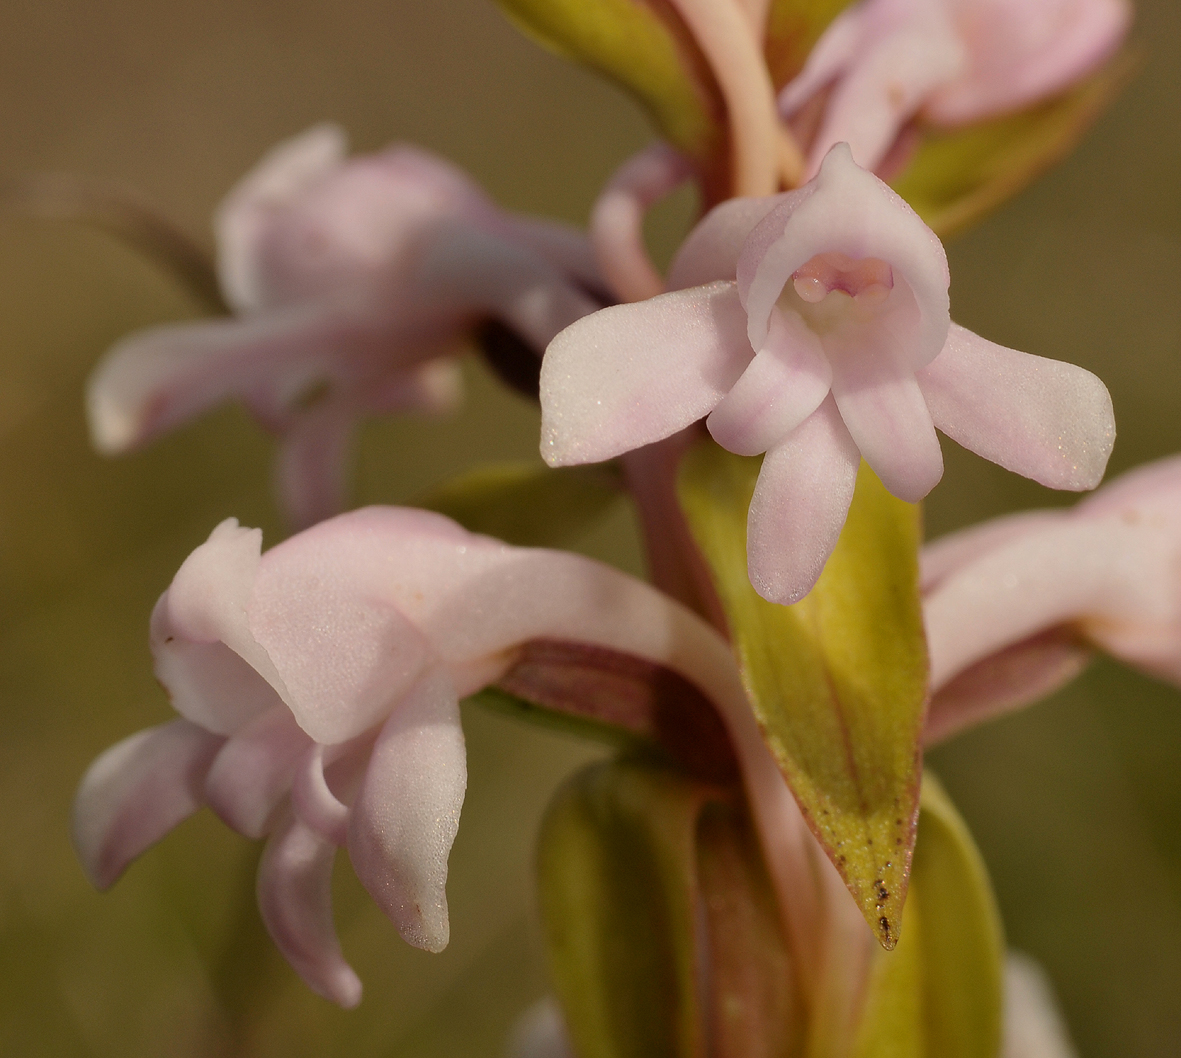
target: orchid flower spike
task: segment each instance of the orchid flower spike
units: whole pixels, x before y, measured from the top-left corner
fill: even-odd
[[[969,725],[1045,696],[1079,672],[1095,647],[1163,679],[1181,686],[1181,593],[1177,573],[1181,565],[1181,457],[1172,457],[1126,474],[1070,510],[1033,511],[998,519],[937,540],[924,549],[922,557],[924,612],[930,652],[932,697],[926,731],[927,741],[939,740]]]
[[[278,146],[230,192],[216,214],[220,281],[234,317],[156,328],[124,338],[100,363],[89,384],[88,411],[93,442],[108,455],[136,448],[229,398],[241,399],[267,428],[280,435],[277,490],[294,524],[305,526],[343,509],[346,452],[359,416],[415,409],[436,412],[454,406],[460,395],[456,355],[468,347],[474,327],[496,318],[540,352],[559,329],[601,304],[584,291],[602,287],[584,237],[555,223],[503,214],[461,171],[419,149],[399,145],[374,155],[347,159],[344,133],[335,125],[319,125]]]
[[[942,458],[935,426],[972,451],[1050,487],[1083,491],[1099,484],[1114,440],[1114,422],[1107,388],[1085,369],[998,346],[950,322],[946,257],[937,238],[898,195],[853,162],[847,145],[831,150],[816,178],[796,191],[763,199],[736,199],[715,208],[692,232],[669,270],[672,293],[599,311],[565,329],[549,346],[542,365],[542,454],[550,465],[596,462],[668,437],[703,417],[716,442],[739,455],[766,453],[748,517],[748,562],[751,581],[762,596],[779,604],[797,601],[815,584],[844,524],[862,456],[893,494],[912,503],[924,497],[942,476]]]
[[[261,533],[227,520],[186,560],[152,614],[151,641],[156,673],[182,718],[132,736],[98,757],[83,780],[75,802],[74,843],[88,876],[99,889],[111,885],[131,861],[204,803],[247,837],[269,836],[259,875],[259,906],[276,945],[314,990],[348,1007],[360,1000],[360,983],[341,955],[332,920],[329,883],[336,847],[346,846],[357,876],[409,943],[436,952],[448,944],[447,864],[466,787],[466,761],[458,700],[496,682],[515,692],[525,685],[576,699],[598,664],[616,692],[629,664],[704,698],[726,754],[736,753],[761,827],[780,844],[803,828],[794,801],[756,727],[728,644],[700,618],[641,581],[574,553],[516,548],[467,531],[440,515],[404,508],[368,508],[330,519],[260,555]]]
[[[836,142],[849,141],[857,163],[875,171],[888,154],[902,128],[916,116],[940,126],[959,126],[1026,107],[1061,92],[1093,71],[1117,49],[1132,19],[1129,0],[864,0],[842,11],[817,42],[802,72],[779,93],[779,113],[788,119],[819,94],[828,92],[818,131],[809,151],[809,171],[813,173]]]

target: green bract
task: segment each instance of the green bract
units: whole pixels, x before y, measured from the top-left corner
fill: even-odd
[[[945,238],[965,228],[1014,195],[1069,152],[1127,81],[1134,61],[1125,55],[1065,94],[1036,107],[952,131],[924,130],[922,142],[905,171],[890,183],[938,235]]]
[[[919,511],[889,494],[863,462],[844,531],[815,589],[795,606],[781,606],[762,600],[748,581],[746,551],[746,514],[761,461],[733,455],[705,440],[686,456],[679,483],[680,499],[695,538],[709,566],[726,615],[747,691],[766,739],[813,830],[841,874],[882,944],[891,949],[897,941],[906,891],[918,809],[921,751],[919,743],[926,688],[927,662],[918,585]]]
[[[1003,938],[999,917],[983,863],[961,818],[935,778],[929,772],[925,777],[910,893],[904,917],[904,936],[894,952],[877,952],[853,1058],[926,1058],[997,1058],[1002,1042],[1003,979]]]
[[[543,45],[561,55],[602,72],[632,92],[649,111],[662,136],[695,158],[704,160],[717,154],[722,135],[723,106],[703,56],[671,6],[661,0],[496,0],[500,7],[519,28]]]

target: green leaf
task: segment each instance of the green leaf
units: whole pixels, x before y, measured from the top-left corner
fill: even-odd
[[[714,81],[702,54],[668,0],[496,0],[500,7],[522,31],[561,56],[579,62],[607,75],[635,95],[650,114],[661,134],[676,146],[702,161],[717,154],[722,140],[724,110]]]
[[[924,130],[923,140],[904,172],[890,183],[941,238],[956,233],[1019,192],[1037,176],[1067,155],[1127,81],[1137,63],[1125,53],[1071,91],[1039,106],[952,131]]]
[[[542,917],[553,976],[575,1047],[581,1058],[701,1058],[794,1058],[801,1054],[805,1014],[780,924],[779,911],[751,820],[736,789],[702,784],[652,758],[636,758],[593,765],[566,783],[550,805],[541,828],[538,860]]]
[[[853,1058],[934,1058],[998,1058],[1002,1041],[1004,941],[999,917],[984,865],[966,827],[935,777],[929,771],[923,780],[922,804],[909,898],[904,915],[904,935],[894,952],[877,952]]]
[[[768,14],[764,51],[776,90],[782,87],[800,73],[808,55],[825,29],[842,10],[854,0],[772,0]]]
[[[745,684],[763,733],[812,829],[834,863],[883,946],[892,949],[898,937],[918,813],[921,759],[920,734],[926,689],[927,662],[918,585],[919,509],[892,497],[863,463],[844,531],[815,589],[797,605],[781,606],[764,601],[749,584],[746,557],[746,515],[760,464],[759,460],[735,456],[704,440],[684,458],[678,488],[682,505],[726,613]]]
[[[670,770],[633,763],[611,762],[581,771],[558,792],[543,821],[538,849],[539,890],[544,931],[556,990],[580,1058],[695,1058],[704,1052],[703,1025],[696,994],[695,931],[695,830],[703,789]]]
[[[473,532],[487,534],[519,546],[562,546],[606,513],[622,494],[622,478],[612,464],[553,469],[525,461],[484,465],[450,479],[419,497],[414,505],[445,514]]]

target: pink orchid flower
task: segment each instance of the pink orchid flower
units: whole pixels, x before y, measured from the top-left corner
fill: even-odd
[[[138,447],[227,399],[242,399],[259,420],[282,438],[277,473],[279,493],[295,525],[305,526],[343,509],[345,456],[358,417],[414,409],[435,412],[454,406],[460,396],[457,355],[469,347],[473,329],[487,319],[497,319],[539,351],[564,326],[600,305],[584,291],[601,287],[586,239],[559,224],[504,214],[461,171],[415,147],[396,146],[374,155],[347,159],[344,133],[334,125],[319,125],[277,147],[229,193],[216,215],[221,286],[235,317],[155,328],[124,339],[107,354],[89,383],[88,408],[93,443],[106,454]]]
[[[329,881],[336,848],[345,845],[360,880],[410,944],[440,951],[450,935],[444,882],[466,787],[466,762],[458,700],[496,682],[514,691],[525,684],[569,698],[601,657],[616,703],[626,659],[682,680],[673,711],[674,729],[688,729],[684,695],[703,697],[726,753],[737,753],[762,829],[782,847],[808,839],[800,815],[750,712],[729,646],[703,620],[643,582],[573,553],[514,547],[468,532],[442,516],[410,509],[366,508],[322,523],[260,555],[261,533],[226,520],[187,559],[152,613],[151,641],[156,673],[182,718],[133,735],[96,759],[80,786],[75,805],[74,843],[88,876],[98,889],[110,886],[132,860],[205,803],[247,837],[269,836],[257,887],[263,917],[279,949],[313,989],[347,1007],[360,1001],[360,983],[341,955],[332,920]],[[555,655],[575,659],[563,684]],[[789,863],[781,889],[792,889]]]
[[[1043,697],[1080,672],[1094,647],[1181,686],[1181,457],[1172,457],[1126,474],[1072,509],[1027,512],[987,522],[928,544],[922,555],[924,610],[930,654],[932,699],[926,730],[928,742],[943,738],[968,725]]]
[[[738,455],[766,454],[748,517],[748,554],[751,582],[770,601],[792,603],[811,590],[839,536],[851,500],[859,461],[863,456],[892,493],[912,503],[924,497],[942,476],[942,460],[936,427],[972,451],[1053,488],[1092,489],[1101,479],[1115,436],[1110,399],[1103,383],[1084,369],[998,346],[950,322],[946,257],[937,238],[895,192],[854,163],[846,145],[832,149],[816,178],[798,190],[770,198],[732,200],[712,210],[690,235],[670,269],[672,293],[599,311],[571,325],[551,342],[542,365],[542,455],[552,465],[601,461],[670,436],[705,416],[715,441]]]
[[[870,170],[878,169],[906,123],[917,116],[939,126],[958,126],[1026,107],[1061,92],[1097,68],[1119,46],[1131,20],[1131,8],[1127,0],[863,0],[840,13],[816,44],[801,74],[779,93],[780,114],[789,118],[820,93],[828,91],[820,126],[809,151],[809,171],[813,173],[834,143],[849,141],[856,161]]]

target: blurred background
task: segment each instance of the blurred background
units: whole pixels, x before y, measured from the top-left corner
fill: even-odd
[[[75,863],[67,838],[70,797],[88,761],[115,740],[172,715],[150,672],[146,628],[151,606],[185,555],[231,514],[277,541],[284,533],[269,494],[270,441],[236,409],[226,409],[135,456],[107,462],[89,451],[82,414],[83,380],[102,351],[128,330],[197,313],[196,303],[143,260],[100,233],[4,214],[0,231],[0,1054],[27,1056],[497,1056],[511,1020],[547,989],[532,916],[531,839],[549,791],[596,749],[471,709],[465,714],[472,777],[451,868],[452,946],[436,957],[406,947],[340,863],[335,896],[345,951],[367,986],[361,1009],[343,1013],[307,991],[266,942],[252,900],[256,848],[202,812],[137,863],[108,895],[94,894]],[[442,153],[470,171],[503,205],[582,222],[601,182],[650,136],[639,111],[614,88],[547,55],[516,34],[488,0],[170,0],[8,0],[0,6],[0,172],[69,171],[132,186],[203,241],[217,199],[273,143],[327,117],[343,123],[360,151],[405,138]],[[1163,1058],[1181,1053],[1181,701],[1178,692],[1101,660],[1074,687],[1033,709],[963,736],[931,757],[970,822],[992,871],[1012,944],[1036,956],[1050,971],[1083,1058]],[[1181,449],[1181,12],[1173,0],[1139,0],[1135,38],[1144,61],[1134,81],[1073,157],[950,248],[954,318],[998,342],[1088,366],[1109,384],[1120,428],[1112,472]],[[449,420],[380,422],[366,429],[357,465],[358,502],[399,502],[483,458],[536,458],[537,411],[471,366],[466,410]],[[927,505],[931,536],[1014,508],[1059,503],[1063,499],[946,444],[947,474]],[[633,526],[622,508],[580,543],[587,552],[639,572]],[[654,245],[667,256],[694,208],[685,196],[661,208],[651,227]]]

